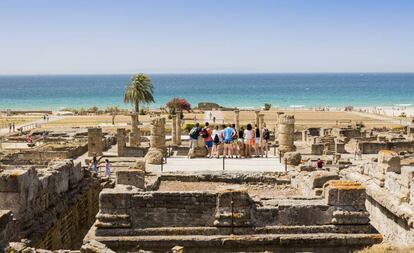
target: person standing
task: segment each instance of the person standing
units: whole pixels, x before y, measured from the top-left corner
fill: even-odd
[[[110,177],[111,173],[111,165],[109,160],[107,159],[105,159],[105,175],[106,177]]]
[[[206,121],[205,126],[201,132],[201,135],[204,139],[205,144],[208,150],[208,158],[211,158],[212,156],[213,139],[212,136],[212,130],[209,125],[209,122],[207,122]]]
[[[232,158],[233,158],[233,140],[235,133],[234,129],[232,128],[230,124],[224,129],[223,133],[224,143],[224,148],[223,155],[226,159],[228,155],[229,156]]]
[[[251,149],[254,144],[254,134],[252,129],[252,125],[250,124],[248,124],[245,131],[244,130],[244,134],[245,148],[245,156],[246,158],[250,158],[251,156]]]
[[[9,133],[11,133],[12,129],[12,123],[9,123]]]
[[[238,138],[238,130],[237,132],[235,124],[231,124],[232,128],[234,131],[232,145],[232,150],[233,156],[234,154],[237,159],[239,157],[239,153]]]
[[[15,132],[15,123],[13,121],[12,126],[12,131]]]
[[[98,160],[97,159],[96,154],[94,154],[92,160],[92,166],[91,164],[92,171],[96,173],[98,168],[97,169],[98,164]]]
[[[266,123],[263,123],[262,138],[262,154],[263,152],[266,158],[268,157],[269,146],[270,134],[270,133],[269,129],[266,127]]]
[[[201,130],[198,122],[197,122],[194,127],[190,130],[189,136],[190,140],[190,147],[189,152],[187,157],[189,158],[193,158],[194,154],[194,151],[197,146],[198,137],[200,136],[200,132]]]
[[[261,156],[261,143],[260,128],[259,128],[256,123],[254,131],[254,139],[255,141],[254,146],[256,158],[257,157]]]
[[[222,135],[222,130],[219,129],[219,126],[216,126],[214,131],[213,132],[212,137],[213,135],[213,148],[212,153],[213,157],[215,154],[218,159],[220,156],[220,148],[223,142]]]
[[[237,141],[238,147],[239,157],[241,158],[243,158],[241,157],[245,155],[245,151],[244,134],[244,129],[245,128],[241,127],[238,132],[238,143]]]

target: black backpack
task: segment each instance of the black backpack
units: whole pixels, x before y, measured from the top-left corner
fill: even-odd
[[[270,133],[268,129],[266,128],[265,127],[263,134],[263,139],[265,140],[269,140],[270,138]]]
[[[200,132],[202,137],[205,138],[209,137],[209,131],[208,133],[207,128],[205,128]]]
[[[214,140],[213,140],[215,144],[218,144],[220,141],[220,139],[217,133],[214,137]]]
[[[192,139],[198,139],[200,131],[200,129],[196,127],[193,127],[190,132],[189,135]]]

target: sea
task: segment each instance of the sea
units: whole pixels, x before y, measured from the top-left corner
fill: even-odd
[[[373,107],[401,105],[410,106],[414,103],[414,73],[321,73],[319,74],[149,74],[154,86],[155,103],[143,107],[158,108],[164,106],[169,100],[175,97],[186,98],[194,107],[200,102],[214,102],[227,107],[242,107],[246,108],[261,107],[266,103],[270,104],[274,107],[303,107],[307,108],[352,106],[357,107]],[[61,110],[65,108],[89,108],[95,106],[103,109],[109,106],[118,106],[122,108],[130,108],[122,102],[124,91],[130,80],[131,75],[22,75],[20,76],[0,76],[0,110]]]

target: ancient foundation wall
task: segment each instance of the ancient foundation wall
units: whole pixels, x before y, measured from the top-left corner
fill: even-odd
[[[94,220],[94,216],[98,208],[97,204],[99,183],[97,179],[93,178],[81,168],[80,164],[74,164],[72,160],[58,161],[46,168],[41,169],[32,167],[28,168],[4,170],[0,175],[0,209],[12,211],[15,222],[16,236],[10,239],[17,241],[21,239],[26,239],[30,240],[30,244],[37,245],[38,243],[47,250],[49,247],[54,249],[70,247],[76,241],[80,242],[77,237],[82,236],[82,232],[79,226],[86,226],[92,224]],[[45,235],[50,229],[49,239],[45,239]],[[88,216],[88,221],[83,218]]]
[[[382,142],[374,141],[372,142],[361,142],[359,143],[359,147],[362,153],[365,154],[376,154],[381,150],[392,150],[398,152],[404,151],[407,152],[414,152],[414,142],[412,141],[387,142]]]

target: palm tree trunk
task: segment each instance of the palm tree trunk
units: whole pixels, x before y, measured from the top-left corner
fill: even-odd
[[[139,102],[136,102],[135,105],[135,112],[137,116],[136,115],[137,119],[137,124],[139,124]]]

